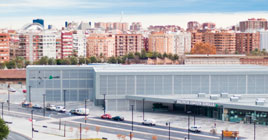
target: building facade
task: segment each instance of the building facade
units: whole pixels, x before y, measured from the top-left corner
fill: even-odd
[[[268,23],[266,19],[260,18],[261,19],[250,18],[252,19],[248,19],[247,21],[241,21],[239,24],[239,28],[241,32],[254,32],[260,30],[267,30],[268,28]]]
[[[236,33],[236,51],[241,54],[249,54],[250,52],[255,50],[256,49],[260,50],[260,33],[258,32],[256,33]]]
[[[9,61],[10,57],[9,47],[9,43],[10,37],[8,33],[0,33],[0,62],[2,63],[8,61]]]
[[[267,52],[268,50],[268,31],[261,31],[260,34],[260,50],[264,50],[264,48]]]
[[[123,56],[131,52],[133,53],[140,52],[142,52],[141,51],[143,47],[142,39],[142,35],[140,34],[116,34],[115,37],[115,56]]]

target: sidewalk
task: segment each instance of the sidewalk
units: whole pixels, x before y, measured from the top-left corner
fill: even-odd
[[[40,131],[38,132],[34,132],[34,136],[33,140],[62,140],[75,139],[79,139],[80,137],[80,130],[77,126],[77,128],[71,127],[66,127],[66,137],[64,137],[63,124],[60,131],[59,126],[54,124],[48,123],[45,121],[35,121],[34,119],[34,129]],[[26,119],[16,118],[17,117],[4,116],[5,120],[5,121],[9,121],[13,123],[12,124],[8,124],[9,128],[13,131],[17,132],[26,136],[30,138],[32,137],[32,125],[31,127],[32,122]],[[109,139],[107,140],[118,140],[118,139],[117,135],[99,132],[98,133],[94,130],[89,130],[83,129],[82,132],[82,139],[85,138],[100,138],[104,137]],[[43,125],[47,126],[49,128],[43,128]],[[58,121],[55,119],[51,119],[51,121]],[[133,138],[133,140],[141,140],[139,139]],[[126,139],[129,139],[128,135],[127,137],[126,135]],[[122,137],[121,140],[123,140]]]

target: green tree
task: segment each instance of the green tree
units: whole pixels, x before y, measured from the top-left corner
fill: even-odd
[[[4,69],[5,67],[5,63],[0,63],[0,69]]]
[[[149,58],[156,59],[159,55],[159,53],[155,52],[152,52],[152,56]]]
[[[62,63],[60,64],[65,65],[70,65],[71,64],[70,59],[62,59]]]
[[[131,51],[128,55],[128,59],[134,59],[135,57],[133,53]]]
[[[49,58],[48,61],[48,65],[55,65],[56,63],[55,59],[53,58]]]
[[[77,65],[78,63],[77,58],[73,56],[69,58],[71,66],[72,65]]]
[[[16,66],[17,68],[21,68],[25,67],[24,64],[24,58],[22,57],[16,57],[15,60]]]
[[[10,60],[9,62],[5,62],[5,66],[9,69],[13,69],[16,68],[16,64],[15,60]]]
[[[84,59],[86,60],[86,64],[87,64],[91,63],[91,59],[89,58]]]
[[[173,56],[170,52],[167,56],[169,59],[173,60]]]
[[[141,53],[141,57],[139,58],[144,59],[148,58],[147,55],[146,51],[144,50],[146,49],[142,49]]]
[[[113,56],[108,59],[108,63],[113,63],[113,64],[117,63],[117,59]]]
[[[6,139],[9,133],[9,128],[8,127],[2,119],[0,119],[0,140]]]
[[[141,58],[141,53],[139,52],[135,52],[135,56],[138,58]]]
[[[153,58],[154,57],[152,52],[147,52],[146,55],[145,59],[146,58]],[[155,56],[155,58],[156,58],[156,57]]]
[[[31,61],[25,60],[25,61],[25,68],[32,63],[29,62]]]
[[[167,58],[168,56],[169,55],[165,52],[163,55],[163,58]]]
[[[46,56],[42,57],[39,61],[39,65],[47,65],[48,63],[48,58],[49,57]]]
[[[62,65],[62,59],[56,59],[56,65]]]
[[[90,58],[90,62],[93,63],[97,63],[98,60],[97,59],[95,56],[91,56]]]
[[[173,60],[178,60],[179,58],[180,57],[176,54],[173,55]]]
[[[122,63],[123,62],[122,58],[118,56],[116,59],[117,59],[117,63]]]
[[[86,59],[84,57],[80,57],[79,60],[79,64],[82,65],[80,64],[85,64],[86,63]]]

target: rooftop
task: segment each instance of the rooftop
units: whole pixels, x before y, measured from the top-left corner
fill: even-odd
[[[10,69],[8,70],[0,70],[0,79],[26,79],[26,70],[24,69],[25,70]]]

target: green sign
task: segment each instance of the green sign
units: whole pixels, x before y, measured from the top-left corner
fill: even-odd
[[[49,79],[53,79],[52,74],[51,76],[50,74]]]
[[[216,109],[218,107],[220,106],[217,104],[215,104]]]

